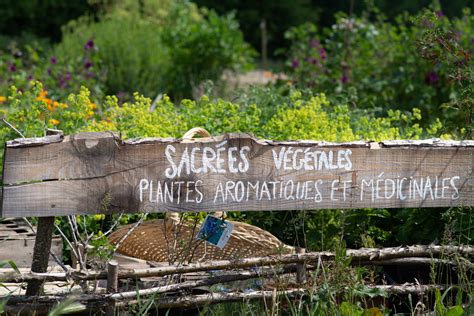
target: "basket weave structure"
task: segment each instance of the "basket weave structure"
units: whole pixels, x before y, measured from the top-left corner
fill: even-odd
[[[139,226],[122,242],[117,250],[121,254],[150,261],[174,263],[179,262],[195,262],[211,260],[221,260],[263,256],[284,253],[294,253],[294,248],[283,243],[272,234],[256,226],[240,222],[228,221],[234,224],[234,229],[226,246],[222,249],[195,238],[200,225],[190,220],[184,220],[178,221],[175,217],[165,219],[158,219],[145,222]],[[120,228],[109,236],[111,244],[117,244],[133,226],[132,224]]]

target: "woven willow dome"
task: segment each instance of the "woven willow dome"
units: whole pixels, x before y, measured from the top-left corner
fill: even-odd
[[[240,222],[228,221],[234,224],[234,229],[226,246],[222,249],[195,238],[200,225],[191,220],[180,220],[176,215],[169,218],[152,220],[140,225],[124,240],[120,244],[118,252],[125,255],[150,261],[175,263],[176,262],[195,262],[199,261],[233,259],[294,252],[294,248],[283,243],[277,238],[268,232],[255,226]],[[120,228],[109,236],[110,243],[117,244],[135,224],[131,224]]]

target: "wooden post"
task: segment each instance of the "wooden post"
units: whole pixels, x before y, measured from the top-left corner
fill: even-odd
[[[54,227],[54,216],[50,216],[46,217],[39,217],[34,246],[31,269],[32,272],[43,273],[47,272],[50,251],[51,249],[52,239]],[[27,286],[26,295],[37,295],[41,294],[42,286],[43,282],[35,280],[36,281],[29,281]],[[47,135],[63,135],[63,132],[59,130],[47,129],[45,133]]]
[[[108,271],[107,276],[107,293],[114,293],[118,291],[118,262],[115,260],[111,260],[110,262],[109,260],[107,267]],[[106,314],[107,316],[111,316],[115,315],[115,299],[110,299],[106,307]]]
[[[306,277],[306,272],[307,272],[305,263],[303,262],[301,263],[297,263],[297,268],[296,283],[300,285],[306,283],[307,278]],[[299,254],[304,254],[305,252],[305,248],[296,247],[296,253]]]
[[[32,272],[42,273],[46,272],[48,267],[49,254],[50,248],[51,250],[52,237],[54,226],[54,221],[55,217],[53,216],[51,217],[40,217],[38,221],[37,231],[36,235],[31,268]],[[33,280],[28,282],[27,290],[26,291],[26,295],[40,295],[43,282],[37,280]]]

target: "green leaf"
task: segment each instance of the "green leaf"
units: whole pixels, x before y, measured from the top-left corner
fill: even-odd
[[[52,316],[61,315],[78,312],[86,310],[86,307],[82,304],[75,301],[77,299],[73,296],[71,296],[59,304],[54,307],[49,313],[48,316]]]
[[[446,314],[444,315],[449,316],[459,316],[463,315],[464,310],[463,309],[461,306],[453,306],[448,309]]]

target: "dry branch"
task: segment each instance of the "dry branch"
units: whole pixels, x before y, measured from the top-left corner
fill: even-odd
[[[138,292],[142,296],[165,293],[168,292],[181,291],[198,287],[206,286],[210,286],[215,284],[246,280],[256,278],[264,278],[287,273],[296,272],[296,266],[288,266],[281,269],[267,269],[264,271],[244,271],[237,273],[206,278],[194,281],[190,281],[140,290],[138,291],[133,291],[118,293],[111,295],[110,298],[118,300],[135,298]]]
[[[271,299],[275,292],[273,291],[255,291],[248,293],[213,293],[197,295],[190,295],[160,298],[155,300],[155,305],[160,308],[187,308],[211,304],[227,302],[242,302],[259,299]],[[427,285],[406,284],[402,285],[366,285],[365,289],[374,289],[381,290],[381,295],[400,295],[411,294],[422,295],[437,289],[443,290],[447,287],[443,285]],[[10,297],[7,303],[6,310],[12,310],[22,308],[28,304],[34,309],[58,303],[66,298],[62,296],[51,296],[27,297],[19,295],[15,295]],[[111,295],[85,294],[76,297],[77,301],[91,307],[104,307],[107,299],[109,299]],[[281,291],[276,291],[276,296],[280,297],[284,296],[290,298],[300,297],[306,295],[310,295],[318,291],[318,287],[308,288],[298,288]],[[121,302],[117,302],[116,306],[126,306],[137,303],[136,299],[140,294],[140,297],[156,293],[144,290],[140,290],[132,296],[124,298],[116,298]]]
[[[283,265],[295,263],[307,263],[316,262],[319,260],[334,260],[334,253],[330,252],[313,252],[309,253],[264,257],[250,258],[231,260],[223,260],[190,264],[178,266],[170,266],[142,269],[123,270],[119,272],[118,279],[149,277],[156,277],[168,275],[214,270],[237,269],[242,268]],[[423,258],[442,257],[456,254],[461,256],[474,257],[474,246],[425,246],[417,245],[415,246],[397,247],[376,249],[372,248],[364,248],[356,250],[347,250],[347,255],[352,257],[352,264],[381,264],[393,262],[394,258]],[[86,274],[77,271],[70,274],[62,273],[34,273],[18,274],[8,273],[0,274],[0,280],[11,283],[18,282],[25,282],[31,280],[54,281],[81,280],[88,280],[107,279],[107,271],[90,271]],[[425,263],[429,261],[424,260]]]
[[[160,308],[190,308],[205,305],[228,302],[245,302],[250,300],[263,299],[271,299],[275,295],[274,291],[256,291],[248,293],[214,293],[177,297],[162,298],[155,301],[155,305]],[[406,284],[404,285],[368,285],[366,289],[377,289],[389,294],[397,295],[412,294],[421,295],[433,291],[437,288],[441,290],[445,289],[445,286],[439,285],[420,285]],[[276,291],[276,297],[284,297],[293,298],[309,294],[317,290],[317,288],[309,289],[311,290],[299,288],[282,291]],[[124,306],[125,302],[117,304],[117,306]],[[134,303],[129,301],[125,304],[129,304]]]

